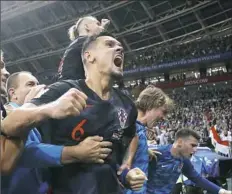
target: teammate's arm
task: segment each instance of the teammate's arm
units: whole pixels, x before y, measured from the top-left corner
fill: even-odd
[[[0,165],[0,169],[2,174],[10,174],[14,167],[15,167],[19,157],[21,156],[22,151],[24,147],[24,141],[21,139],[9,139],[6,137],[2,135],[0,137],[1,150],[0,154],[1,158]]]
[[[28,133],[30,129],[37,126],[40,122],[50,118],[55,119],[61,119],[70,116],[74,116],[79,115],[81,110],[85,109],[87,96],[83,93],[78,90],[73,88],[68,90],[61,96],[58,91],[55,93],[50,87],[49,90],[43,94],[40,98],[36,99],[35,98],[35,102],[26,104],[12,111],[10,115],[4,119],[1,123],[1,128],[4,133],[10,136],[17,137],[25,137]],[[35,106],[39,104],[41,106]]]
[[[198,186],[212,193],[219,194],[230,194],[232,193],[221,188],[215,184],[202,177],[201,176],[199,173],[197,173],[190,161],[191,160],[185,160],[184,163],[183,169],[183,173],[186,177],[192,181]]]

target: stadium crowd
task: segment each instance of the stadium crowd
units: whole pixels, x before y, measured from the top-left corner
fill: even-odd
[[[157,64],[175,61],[184,59],[188,59],[200,57],[208,55],[218,54],[230,51],[232,50],[232,44],[231,46],[232,39],[232,35],[228,35],[224,37],[212,37],[201,40],[201,39],[181,44],[175,45],[170,44],[148,49],[142,54],[141,55],[141,51],[135,52],[135,59],[133,60],[128,59],[126,63],[125,71],[134,68],[138,68],[141,64],[142,66],[141,67],[151,66],[155,66]]]
[[[185,128],[189,128],[198,132],[201,136],[201,142],[207,141],[209,137],[209,128],[212,124],[216,125],[217,130],[223,140],[227,140],[232,141],[232,86],[230,81],[229,84],[226,84],[222,87],[215,87],[214,85],[210,85],[201,87],[188,88],[184,90],[173,91],[171,96],[174,100],[176,104],[175,109],[167,118],[167,121],[160,122],[152,129],[148,129],[148,136],[150,140],[155,140],[162,144],[168,144],[174,141],[174,135],[175,131]]]
[[[175,92],[168,95],[160,89],[153,86],[142,86],[134,102],[119,90],[112,86],[116,78],[122,79],[123,71],[124,51],[120,42],[111,35],[103,33],[111,21],[104,19],[99,21],[94,17],[88,16],[79,19],[69,30],[70,43],[59,66],[59,81],[49,86],[42,85],[30,72],[18,72],[11,75],[7,71],[1,54],[1,174],[1,193],[6,194],[49,194],[119,194],[146,193],[167,194],[171,192],[179,176],[183,174],[190,179],[200,187],[214,194],[231,194],[231,192],[213,183],[194,170],[189,158],[196,152],[198,144],[202,137],[196,132],[203,133],[207,132],[208,126],[207,122],[211,121],[217,124],[217,128],[225,138],[231,136],[231,103],[232,93],[231,86],[217,89],[210,87],[206,90]],[[220,38],[217,42],[213,41],[199,52],[195,52],[193,48],[198,49],[198,42],[195,46],[185,45],[179,47],[187,52],[184,57],[191,55],[195,57],[202,54],[212,54],[216,52],[226,52],[225,43],[229,37],[225,40]],[[147,142],[146,129],[148,133],[148,139],[164,145],[156,150],[150,149]],[[168,52],[164,52],[168,57],[162,56],[149,59],[160,61],[177,59]],[[149,160],[155,161],[154,173],[148,174]],[[184,47],[191,47],[190,51]]]

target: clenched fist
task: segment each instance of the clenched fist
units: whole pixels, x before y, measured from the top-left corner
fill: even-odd
[[[33,98],[39,98],[42,94],[46,92],[46,88],[45,90],[46,85],[38,85],[36,86],[31,88],[27,95],[25,96],[24,103],[30,102]]]
[[[132,169],[127,173],[126,178],[127,182],[130,186],[131,189],[135,191],[139,191],[143,186],[143,185],[147,179],[147,178],[144,172],[138,168],[133,168],[135,169]]]
[[[101,21],[101,25],[103,28],[107,28],[110,23],[110,20],[108,19],[102,19]]]
[[[69,90],[59,98],[55,101],[51,103],[50,110],[50,114],[49,116],[54,119],[62,119],[69,116],[75,116],[79,115],[82,110],[86,107],[86,103],[87,97],[84,93],[74,88],[73,88]]]

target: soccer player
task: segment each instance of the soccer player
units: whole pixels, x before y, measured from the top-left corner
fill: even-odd
[[[182,174],[192,181],[198,186],[208,191],[213,194],[232,194],[232,192],[221,188],[213,183],[204,178],[194,170],[194,168],[190,160],[191,156],[196,152],[198,144],[200,137],[196,132],[188,129],[183,129],[176,132],[174,144],[169,145],[165,146],[158,146],[157,151],[161,152],[162,155],[158,155],[157,159],[157,163],[149,166],[148,190],[148,194],[170,194],[180,175]]]
[[[146,133],[146,127],[153,127],[154,123],[161,119],[163,119],[166,115],[173,107],[173,102],[161,89],[157,88],[151,85],[141,92],[138,98],[135,103],[136,106],[138,111],[138,116],[136,124],[136,131],[139,138],[139,142],[138,146],[132,165],[133,168],[137,167],[141,169],[148,176],[149,154],[153,156],[152,150],[148,150],[148,147]],[[142,189],[138,191],[126,190],[125,193],[128,194],[134,194],[132,193],[141,194],[146,194],[146,184],[145,182]]]
[[[34,127],[29,133],[26,141],[25,146],[16,168],[10,176],[6,176],[2,177],[1,191],[5,193],[10,193],[19,194],[23,193],[32,194],[40,192],[45,194],[48,187],[48,182],[49,178],[47,170],[48,167],[54,167],[76,162],[80,160],[80,150],[85,152],[81,160],[84,162],[92,162],[101,163],[101,161],[95,159],[103,159],[96,157],[91,157],[89,152],[95,143],[109,144],[110,147],[111,143],[109,142],[103,142],[100,137],[96,137],[86,138],[82,143],[78,145],[68,146],[45,144],[40,133],[41,132]],[[12,74],[7,80],[7,90],[9,102],[7,104],[7,109],[11,109],[11,111],[19,107],[30,100],[35,97],[39,97],[44,91],[44,85],[38,85],[39,83],[37,79],[29,72],[22,71]],[[104,152],[106,151],[106,147],[104,146]]]
[[[137,114],[136,108],[131,99],[118,90],[112,87],[115,80],[123,77],[123,69],[124,53],[121,43],[114,38],[104,34],[89,37],[83,46],[82,57],[86,75],[86,80],[67,80],[55,83],[48,88],[49,90],[39,98],[32,100],[30,106],[41,105],[54,101],[71,88],[79,89],[87,95],[87,104],[84,110],[80,112],[79,116],[69,118],[61,120],[51,120],[52,133],[53,143],[59,145],[74,145],[80,143],[87,137],[95,135],[103,136],[104,140],[113,142],[112,150],[112,154],[106,159],[104,164],[98,165],[94,164],[88,165],[80,164],[73,164],[58,168],[52,170],[52,185],[54,194],[81,194],[85,193],[92,194],[118,194],[123,192],[117,178],[126,186],[130,186],[133,190],[139,190],[143,184],[146,178],[145,174],[138,168],[132,169],[124,169],[118,178],[116,173],[123,160],[123,154],[127,157],[131,158],[131,142],[136,142],[135,129]]]
[[[79,79],[83,79],[85,78],[85,74],[83,65],[81,57],[81,54],[82,46],[87,37],[96,34],[98,34],[106,29],[110,22],[108,19],[102,19],[101,22],[96,18],[92,16],[87,16],[80,18],[76,23],[76,24],[71,27],[68,32],[69,38],[72,41],[66,50],[60,63],[58,71],[59,75],[59,80],[71,79],[75,80]]]

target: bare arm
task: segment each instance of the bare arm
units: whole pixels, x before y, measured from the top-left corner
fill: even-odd
[[[1,169],[1,173],[5,174],[9,174],[13,169],[15,167],[18,160],[21,154],[24,147],[24,141],[20,139],[9,139],[4,136],[1,135],[1,141],[0,139],[1,147],[1,155],[0,153],[1,159],[0,167]]]
[[[135,135],[131,141],[126,153],[125,154],[123,162],[123,164],[127,164],[129,168],[130,167],[131,167],[133,161],[138,145],[138,143],[139,139],[137,135]]]
[[[11,114],[4,119],[1,124],[2,131],[9,136],[16,137],[25,137],[31,128],[35,127],[41,122],[45,120],[50,118],[57,119],[62,119],[69,116],[75,116],[79,115],[81,110],[85,109],[87,96],[83,93],[76,89],[72,88],[65,93],[60,97],[57,100],[53,101],[53,99],[49,99],[49,103],[41,103],[42,105],[38,107],[31,103],[25,104],[22,106],[11,112]]]
[[[25,105],[19,108],[12,111],[1,123],[1,130],[6,134],[9,136],[18,137],[24,137],[27,135],[31,128],[35,127],[38,123],[48,118],[49,118],[50,112],[51,107],[50,109],[51,104],[43,105],[39,107],[34,106],[36,105],[30,104],[25,104]]]

